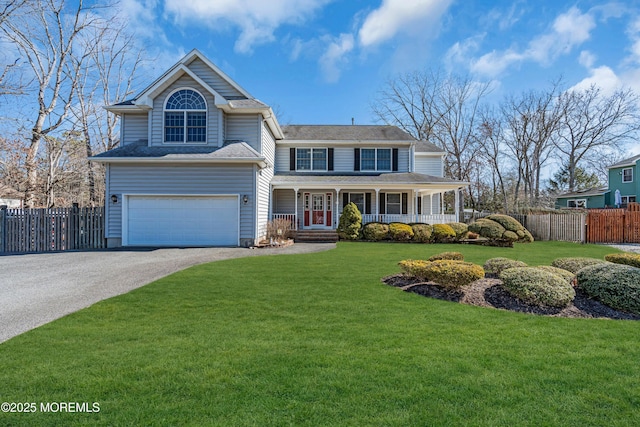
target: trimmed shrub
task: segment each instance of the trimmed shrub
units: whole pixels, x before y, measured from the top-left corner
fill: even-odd
[[[396,241],[405,241],[403,242],[409,241],[413,238],[414,234],[412,227],[407,224],[403,223],[399,223],[389,223],[389,233],[391,238]]]
[[[520,267],[503,270],[500,274],[500,278],[503,282],[504,289],[513,296],[527,303],[536,305],[562,308],[568,306],[575,297],[575,291],[571,285],[564,279],[556,274],[533,267]]]
[[[482,218],[472,223],[468,227],[469,231],[476,233],[483,237],[491,239],[498,239],[502,238],[502,236],[506,229],[496,222],[485,218]]]
[[[618,253],[616,254],[611,254],[604,256],[605,260],[613,263],[620,264],[629,265],[640,269],[640,254],[632,253]]]
[[[446,260],[439,260],[430,262],[426,261],[418,261],[408,260],[399,262],[400,267],[407,273],[422,280],[434,282],[446,288],[455,289],[471,283],[484,277],[484,270],[480,266],[470,263],[462,261]]]
[[[524,243],[533,242],[533,237],[530,232],[523,227],[517,220],[509,216],[496,214],[481,218],[469,225],[469,231],[479,234],[481,236],[491,240],[500,240],[510,242],[517,242]]]
[[[606,263],[606,261],[594,258],[580,257],[567,257],[563,258],[557,258],[552,262],[552,266],[566,270],[571,272],[575,274],[580,270],[585,267],[593,265]]]
[[[588,266],[579,271],[577,275],[577,279],[578,287],[582,289],[587,295],[613,308],[637,314],[640,314],[640,269],[627,265],[607,263]]]
[[[569,284],[571,284],[576,276],[575,274],[567,270],[551,266],[537,266],[536,268],[546,271],[550,272],[559,276],[566,280]]]
[[[414,234],[413,237],[413,241],[421,243],[426,243],[430,241],[432,236],[433,228],[431,225],[425,224],[412,224],[411,227]]]
[[[502,257],[495,257],[487,260],[483,266],[486,273],[490,274],[499,275],[502,271],[510,268],[523,267],[527,267],[528,265],[522,261],[514,260]]]
[[[363,235],[364,239],[372,241],[378,241],[385,240],[389,238],[389,225],[384,223],[374,222],[365,224],[363,228]]]
[[[447,224],[433,224],[433,230],[432,237],[434,241],[439,243],[450,242],[454,240],[456,236],[456,233],[452,227]]]
[[[362,219],[362,217],[357,207],[354,203],[349,203],[344,208],[341,216],[340,217],[337,233],[341,239],[350,240],[355,240],[359,239]]]
[[[480,236],[476,233],[469,231],[467,234],[467,238],[473,240],[480,238],[478,237]]]
[[[452,223],[448,223],[447,225],[448,225],[453,229],[456,234],[455,239],[457,240],[465,239],[468,233],[468,225],[464,223],[456,222]]]
[[[456,252],[441,252],[443,253],[436,254],[432,256],[427,260],[429,261],[444,260],[452,260],[463,261],[464,257],[462,253]]]

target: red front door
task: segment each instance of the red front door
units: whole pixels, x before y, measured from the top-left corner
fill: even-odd
[[[312,225],[319,226],[325,226],[325,213],[326,209],[325,200],[325,194],[312,194]]]

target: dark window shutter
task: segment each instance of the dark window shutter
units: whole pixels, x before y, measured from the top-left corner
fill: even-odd
[[[402,214],[405,215],[408,213],[408,193],[402,193]]]
[[[386,214],[386,194],[384,193],[379,193],[379,203],[380,209],[379,213],[383,215]]]
[[[328,170],[329,171],[333,171],[334,169],[334,148],[328,148],[327,152],[328,160],[327,164]]]
[[[290,171],[295,171],[296,169],[296,149],[294,148],[290,148]]]
[[[396,171],[400,170],[398,168],[398,148],[393,148],[392,151],[392,171],[396,172]]]
[[[371,214],[371,193],[365,193],[365,214]]]
[[[417,198],[417,213],[421,215],[422,213],[422,198],[423,197],[419,196]]]
[[[343,209],[349,202],[349,193],[345,192],[344,194],[343,192]]]
[[[355,148],[354,151],[354,171],[360,171],[360,150],[359,148]]]

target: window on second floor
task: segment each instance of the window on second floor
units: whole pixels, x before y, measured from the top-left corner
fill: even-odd
[[[587,206],[587,200],[585,199],[569,199],[571,200],[567,200],[567,207],[572,208],[586,208]]]
[[[296,148],[296,171],[327,171],[327,148]]]
[[[206,142],[206,133],[207,111],[206,102],[203,96],[191,89],[180,89],[171,94],[168,98],[165,104],[164,119],[164,143],[202,143]]]
[[[633,182],[633,168],[624,168],[622,172],[622,182],[626,183],[631,182]]]
[[[370,149],[364,148],[360,152],[360,171],[391,171],[392,167],[392,150],[389,148]]]

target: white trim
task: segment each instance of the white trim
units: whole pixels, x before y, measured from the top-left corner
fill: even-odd
[[[327,147],[309,147],[301,148],[295,147],[295,172],[303,173],[324,172],[328,171],[329,156],[329,152]],[[297,154],[299,149],[306,150],[310,150],[310,169],[298,169],[298,158]],[[313,149],[321,150],[325,150],[325,169],[313,169]]]
[[[246,97],[251,99],[254,97],[232,79],[214,64],[205,56],[197,49],[194,49],[188,53],[180,62],[187,64],[190,64],[197,57],[202,61],[221,77],[224,80]]]
[[[217,193],[213,194],[199,193],[195,194],[173,193],[122,193],[121,196],[122,201],[121,230],[121,242],[122,246],[128,246],[128,211],[129,197],[133,196],[148,197],[182,197],[186,198],[191,197],[210,197],[214,198],[218,197],[228,197],[226,198],[236,197],[237,201],[237,235],[236,246],[240,246],[240,234],[241,224],[240,220],[241,216],[241,195],[236,193],[226,194],[221,194]]]
[[[263,168],[271,166],[264,157],[257,158],[253,157],[249,158],[233,158],[217,159],[187,158],[175,159],[177,158],[141,157],[107,157],[95,158],[93,157],[88,160],[99,163],[172,163],[214,164],[239,164],[254,163],[259,165]]]
[[[583,199],[567,199],[567,208],[587,208],[587,199],[585,198],[581,198]],[[575,206],[569,206],[570,201],[571,202],[574,202]],[[579,201],[583,203],[583,206],[578,206]]]
[[[621,177],[622,175],[622,183],[626,184],[631,183],[634,181],[634,168],[632,167],[627,167],[623,168],[621,172],[622,172]],[[626,170],[630,170],[631,172],[631,180],[627,181],[625,181],[625,172]]]

